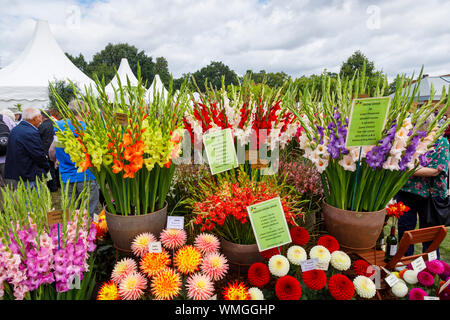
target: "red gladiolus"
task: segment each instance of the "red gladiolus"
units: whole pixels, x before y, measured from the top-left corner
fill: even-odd
[[[320,237],[317,242],[317,245],[321,245],[328,249],[330,253],[331,253],[340,249],[339,244],[337,240],[333,237],[329,235],[325,235],[321,237]]]
[[[254,286],[258,287],[262,287],[269,283],[270,279],[270,273],[269,268],[264,264],[259,262],[251,265],[248,271],[248,278],[250,283]]]
[[[307,244],[309,240],[310,236],[308,231],[305,228],[296,226],[290,229],[290,233],[292,240],[293,243],[297,245],[303,246]]]
[[[354,286],[352,282],[349,278],[344,275],[340,274],[335,274],[329,279],[328,286],[330,293],[334,299],[339,300],[350,300],[353,296],[355,292]]]
[[[309,289],[314,290],[320,290],[324,288],[327,282],[327,278],[325,272],[322,270],[312,270],[304,272],[303,273],[303,280],[305,284]]]
[[[280,300],[299,300],[302,295],[302,289],[300,284],[298,280],[291,276],[287,275],[278,279],[275,286],[275,292],[277,296]]]

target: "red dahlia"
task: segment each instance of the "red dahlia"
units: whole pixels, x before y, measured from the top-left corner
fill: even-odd
[[[368,269],[370,266],[370,264],[364,260],[360,259],[353,262],[353,269],[354,269],[357,275],[362,275],[368,277],[370,277],[374,272],[374,270]]]
[[[349,278],[344,275],[340,274],[335,274],[329,279],[328,286],[330,293],[334,299],[339,300],[350,300],[353,296],[355,291],[354,286],[352,282]]]
[[[265,250],[260,252],[260,254],[264,259],[269,260],[270,260],[271,257],[280,253],[282,249],[282,247],[276,247],[271,249]]]
[[[280,277],[277,281],[275,286],[275,290],[277,297],[281,300],[300,300],[302,293],[302,289],[300,284],[298,280],[292,276],[286,275],[287,276]]]
[[[296,226],[290,229],[290,233],[292,240],[293,243],[297,245],[303,246],[307,244],[309,240],[310,236],[308,231],[304,228],[302,227]]]
[[[322,270],[318,270],[314,269],[316,270],[312,270],[304,272],[303,273],[303,280],[305,284],[309,289],[314,290],[320,290],[324,288],[327,282],[327,278],[325,272]]]
[[[251,265],[248,271],[248,278],[250,283],[254,286],[258,287],[262,287],[269,283],[270,279],[270,272],[268,266],[263,263],[258,262]]]
[[[337,240],[333,237],[329,235],[325,235],[321,237],[320,237],[317,242],[317,245],[321,245],[328,249],[330,253],[331,253],[340,249],[339,244]]]

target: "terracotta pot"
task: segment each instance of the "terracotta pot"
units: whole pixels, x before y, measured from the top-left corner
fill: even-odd
[[[151,232],[157,239],[167,223],[167,201],[163,208],[154,212],[142,215],[134,215],[124,216],[117,214],[112,214],[105,210],[105,216],[109,233],[114,244],[117,249],[127,252],[131,252],[131,243],[136,236],[145,232]]]
[[[234,270],[247,271],[252,264],[256,262],[262,262],[263,259],[259,252],[257,244],[237,244],[226,240],[221,237],[221,242],[222,252],[227,258],[230,265],[230,268]]]
[[[378,238],[382,230],[384,224],[386,213],[386,209],[374,212],[359,212],[340,209],[324,203],[322,214],[328,233],[337,239],[341,247],[350,251],[359,252],[367,250],[375,247]]]

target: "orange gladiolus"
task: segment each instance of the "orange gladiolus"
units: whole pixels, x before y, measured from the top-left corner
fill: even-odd
[[[117,160],[113,160],[114,166],[113,164],[112,170],[113,168],[113,173],[117,173],[123,170],[124,166],[125,165],[121,162]]]
[[[80,167],[82,170],[82,172],[85,172],[88,168],[92,166],[92,164],[89,158],[88,154],[85,154],[85,159],[84,161],[80,163]]]
[[[126,133],[124,134],[123,135],[123,146],[125,147],[129,145],[131,145],[132,141],[132,138],[130,134]]]

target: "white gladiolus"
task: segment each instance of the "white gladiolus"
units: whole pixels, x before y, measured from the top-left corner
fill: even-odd
[[[316,164],[316,167],[319,173],[321,173],[327,168],[328,164],[328,160],[327,160],[320,158],[319,159]]]
[[[383,165],[383,169],[389,170],[393,171],[401,169],[399,167],[399,162],[400,158],[395,157],[391,156],[389,156],[386,160]]]
[[[399,131],[396,132],[395,137],[396,140],[402,140],[406,142],[408,140],[409,136],[408,137],[409,130],[406,130],[408,129],[402,127]]]
[[[344,158],[342,159],[338,162],[346,171],[350,171],[354,172],[356,169],[356,164],[350,154],[348,154],[342,157]]]

